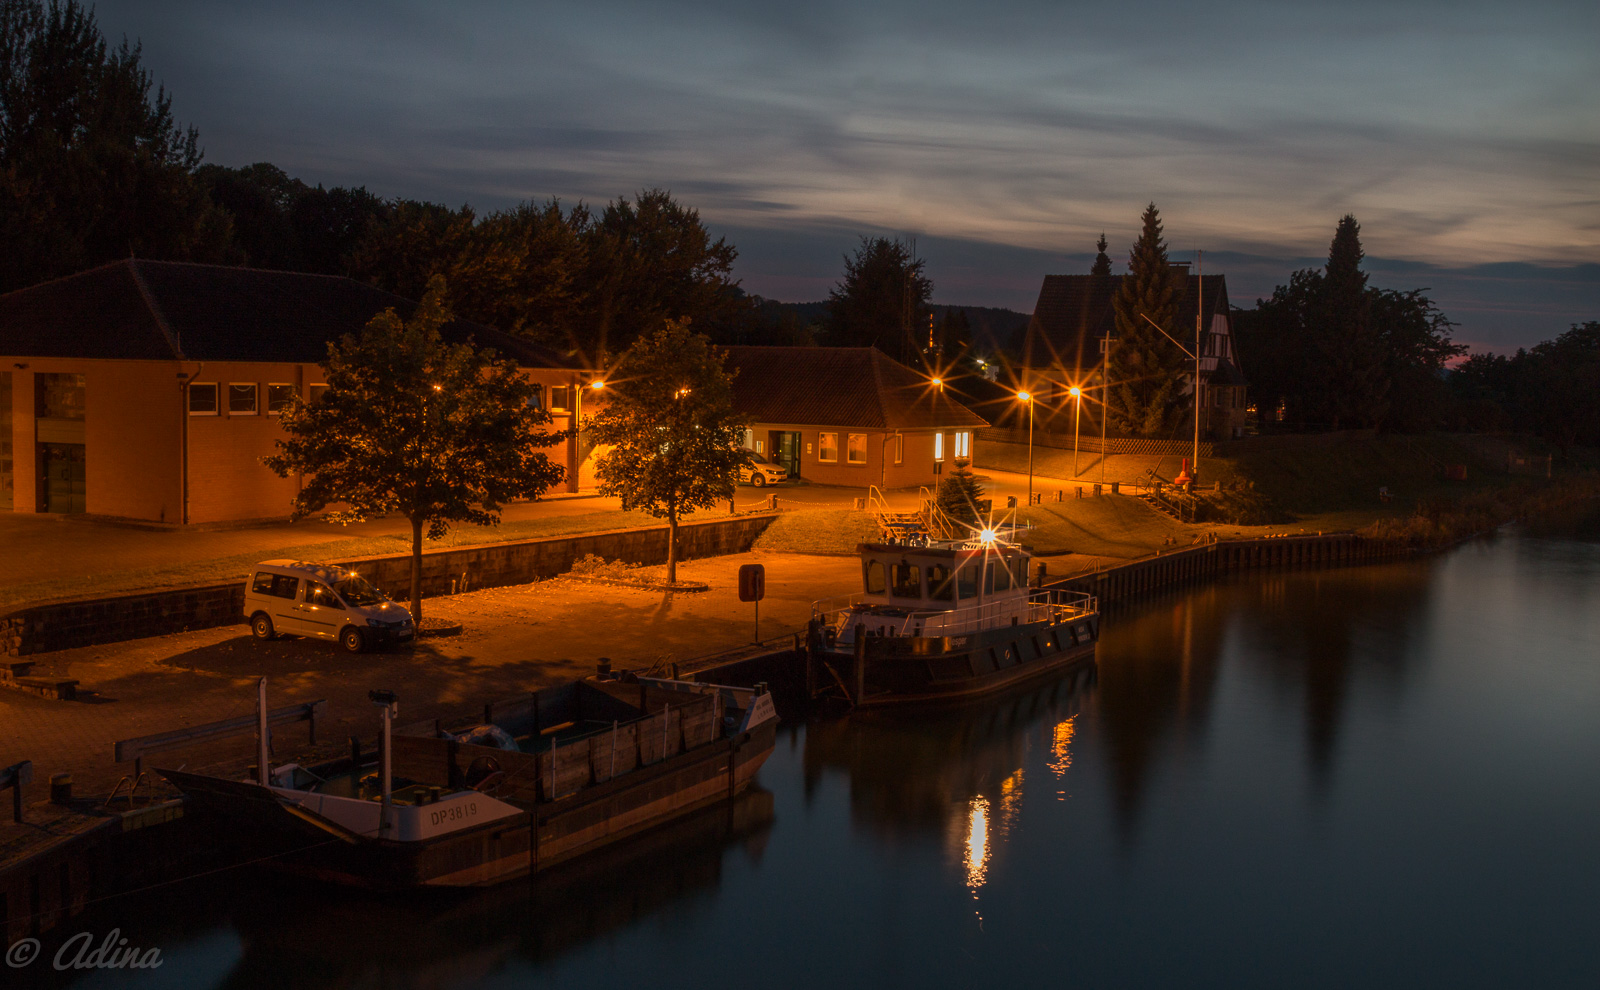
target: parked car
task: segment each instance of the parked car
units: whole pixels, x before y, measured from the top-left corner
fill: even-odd
[[[739,468],[739,481],[759,487],[784,481],[788,478],[786,469],[774,463],[761,454],[753,451],[746,451],[749,462]]]
[[[335,641],[354,654],[375,646],[412,640],[416,632],[410,610],[392,601],[355,571],[330,565],[274,559],[257,564],[246,584],[243,609],[256,639],[269,640],[281,634],[313,637]]]

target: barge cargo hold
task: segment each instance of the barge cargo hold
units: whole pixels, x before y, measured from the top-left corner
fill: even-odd
[[[290,764],[270,770],[267,780],[239,780],[175,770],[159,771],[190,798],[196,815],[208,815],[244,855],[282,869],[335,882],[388,889],[483,886],[538,872],[740,794],[747,789],[774,746],[777,719],[770,694],[756,690],[648,678],[590,679],[491,705],[492,720],[433,721],[390,732],[393,698],[374,694],[384,706],[386,744],[373,759],[357,755],[311,767]]]

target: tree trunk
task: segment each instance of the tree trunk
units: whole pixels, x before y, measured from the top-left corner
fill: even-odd
[[[666,566],[667,570],[666,578],[669,585],[676,584],[676,573],[678,542],[678,518],[675,506],[669,506],[668,519],[669,541]]]
[[[420,517],[411,518],[412,528],[412,552],[410,594],[410,609],[413,621],[419,632],[422,618],[421,592],[422,586],[422,521]]]

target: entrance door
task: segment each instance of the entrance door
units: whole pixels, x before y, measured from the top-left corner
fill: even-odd
[[[53,513],[81,513],[86,511],[86,466],[85,445],[48,443],[41,445],[41,472],[44,488],[45,511]]]
[[[771,459],[786,470],[790,478],[801,477],[801,434],[796,431],[771,431]]]

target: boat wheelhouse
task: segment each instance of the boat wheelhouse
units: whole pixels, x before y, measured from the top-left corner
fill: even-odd
[[[847,598],[814,603],[810,632],[811,651],[831,673],[831,679],[856,707],[958,700],[1006,687],[1048,671],[1093,658],[1100,626],[1096,598],[1084,593],[1030,587],[1030,550],[986,534],[978,539],[907,545],[888,543],[859,545],[863,591]]]

